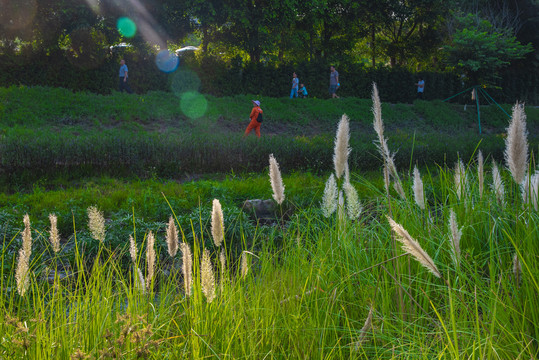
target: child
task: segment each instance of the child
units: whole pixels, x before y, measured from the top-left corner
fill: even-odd
[[[261,124],[260,120],[262,119],[262,115],[259,119],[259,113],[260,115],[264,112],[262,110],[260,107],[260,101],[256,100],[252,100],[253,106],[250,116],[250,122],[246,129],[244,134],[244,138],[254,129],[257,137],[260,138],[261,134],[260,131]]]
[[[306,98],[308,95],[308,93],[304,85],[305,84],[300,84],[300,89],[299,87],[298,94],[299,98]]]

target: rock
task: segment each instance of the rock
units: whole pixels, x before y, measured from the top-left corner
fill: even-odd
[[[275,218],[276,204],[274,200],[270,199],[265,200],[257,199],[251,200],[246,200],[243,205],[244,211],[252,213],[258,218],[266,218],[271,219]]]

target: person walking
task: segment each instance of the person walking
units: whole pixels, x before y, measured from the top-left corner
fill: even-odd
[[[124,59],[123,58],[120,62],[121,68],[120,66],[119,75],[119,91],[121,92],[125,91],[130,94],[133,93],[128,83],[128,68],[126,64]]]
[[[262,115],[263,111],[260,107],[260,101],[256,100],[252,100],[253,105],[252,110],[250,116],[250,122],[247,127],[244,134],[244,138],[249,135],[249,133],[253,130],[255,130],[255,133],[258,138],[262,137],[261,136],[260,129],[262,121]]]
[[[339,77],[339,73],[336,70],[334,66],[330,66],[330,80],[329,93],[332,97],[333,98],[340,98],[336,94],[337,89],[340,87]]]
[[[423,99],[423,95],[424,91],[425,82],[422,77],[419,77],[419,79],[417,83],[415,84],[417,87],[417,98],[419,99]]]
[[[290,96],[291,100],[294,97],[298,98],[298,94],[299,80],[296,73],[294,71],[293,75],[291,91]]]

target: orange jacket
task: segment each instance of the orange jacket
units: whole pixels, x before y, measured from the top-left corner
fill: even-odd
[[[256,121],[257,118],[259,113],[263,113],[262,109],[258,106],[254,107],[253,106],[250,116],[251,121]]]

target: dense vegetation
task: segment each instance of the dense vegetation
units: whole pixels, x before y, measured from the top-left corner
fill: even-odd
[[[379,168],[379,160],[373,141],[374,135],[370,113],[371,101],[352,98],[333,100],[307,99],[298,102],[287,99],[261,98],[266,120],[263,125],[264,136],[259,140],[252,136],[242,141],[241,137],[246,125],[252,97],[242,96],[219,98],[198,96],[197,101],[185,101],[169,93],[152,93],[136,96],[115,93],[109,96],[71,92],[63,89],[13,87],[0,90],[2,102],[2,139],[0,143],[2,182],[5,190],[23,189],[33,182],[59,179],[70,180],[91,176],[137,177],[141,178],[162,177],[181,179],[187,174],[258,172],[265,168],[267,156],[272,152],[281,160],[285,171],[304,170],[317,173],[326,172],[332,167],[332,150],[335,125],[341,113],[350,115],[353,134],[351,144],[356,150],[350,158],[350,167],[355,170],[375,170]],[[442,164],[471,156],[480,143],[484,153],[500,160],[503,155],[503,139],[510,106],[504,105],[504,111],[495,106],[482,107],[481,136],[478,128],[476,108],[437,102],[417,101],[413,104],[387,104],[383,107],[388,131],[399,146],[395,161],[400,168],[410,169],[412,165]],[[539,116],[537,108],[527,107],[531,148],[538,147],[537,129]],[[185,107],[185,103],[196,106]]]
[[[55,182],[60,189],[48,189],[45,181],[36,183],[31,191],[2,195],[1,228],[3,234],[0,275],[0,330],[3,334],[0,355],[9,358],[127,358],[318,358],[322,359],[423,358],[535,358],[538,354],[539,294],[537,186],[539,182],[533,151],[523,159],[503,160],[511,169],[491,163],[492,157],[473,156],[435,165],[428,163],[413,175],[404,168],[391,176],[391,184],[401,184],[403,191],[385,186],[380,174],[352,169],[349,180],[345,168],[347,144],[344,124],[338,127],[335,157],[336,190],[345,192],[345,200],[331,211],[326,207],[336,201],[328,178],[301,172],[283,176],[284,194],[279,193],[280,176],[270,162],[271,186],[265,169],[260,174],[222,175],[220,179],[183,182],[154,180],[128,182],[103,178],[69,183]],[[277,203],[269,218],[262,219],[240,208],[245,198],[270,198],[272,190]],[[167,221],[169,217],[178,230],[180,251],[171,251]],[[218,216],[210,204],[214,198],[222,201],[223,228],[214,225]],[[56,213],[60,244],[55,245],[53,226],[46,217]],[[395,149],[397,131],[385,131],[390,149]],[[96,223],[96,211],[87,208],[95,205],[105,216]],[[361,128],[351,122],[351,137]],[[380,155],[379,167],[392,158]],[[87,119],[71,117],[89,128]],[[409,244],[403,252],[396,240]],[[37,120],[32,122],[46,129],[46,122]],[[435,104],[415,103],[432,110]],[[516,180],[517,171],[524,174],[524,181]],[[391,117],[391,106],[381,109]],[[282,168],[291,166],[277,157]],[[224,242],[219,242],[220,230],[224,230]],[[351,160],[357,151],[352,143]],[[416,242],[421,251],[409,247]],[[148,123],[136,127],[142,132]]]

